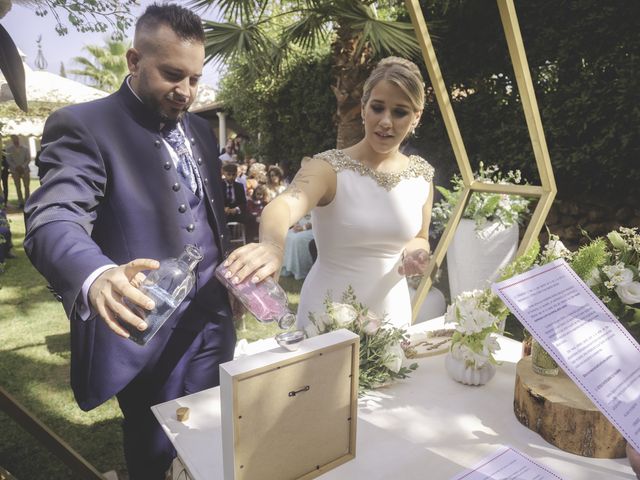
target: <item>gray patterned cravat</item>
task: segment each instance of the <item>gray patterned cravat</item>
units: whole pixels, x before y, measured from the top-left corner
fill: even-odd
[[[186,144],[186,139],[176,124],[168,123],[162,128],[161,132],[163,137],[176,153],[179,159],[177,169],[178,172],[193,193],[200,197],[200,183],[199,174],[195,166],[193,157]]]

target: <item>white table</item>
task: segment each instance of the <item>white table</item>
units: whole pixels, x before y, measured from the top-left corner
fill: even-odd
[[[498,367],[496,375],[488,384],[480,387],[465,386],[450,379],[444,370],[444,355],[419,359],[419,367],[408,379],[400,381],[389,387],[374,391],[362,398],[359,403],[356,458],[320,477],[329,480],[360,479],[447,480],[504,445],[509,445],[522,451],[553,470],[566,480],[636,480],[626,459],[611,460],[581,457],[558,449],[518,422],[513,413],[513,395],[516,363],[520,357],[520,343],[501,336],[498,359],[504,363]],[[194,480],[222,480],[222,450],[219,387],[151,407],[174,445],[181,460]],[[190,419],[182,424],[175,419],[176,409],[181,406],[190,407]],[[442,319],[415,325],[413,329],[440,328]],[[269,341],[256,342],[255,348],[260,349],[274,345]]]

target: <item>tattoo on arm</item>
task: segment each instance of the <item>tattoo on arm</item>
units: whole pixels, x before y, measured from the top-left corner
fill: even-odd
[[[299,199],[301,194],[303,193],[301,186],[310,184],[312,175],[305,173],[299,172],[295,177],[285,192],[287,194],[295,199]]]

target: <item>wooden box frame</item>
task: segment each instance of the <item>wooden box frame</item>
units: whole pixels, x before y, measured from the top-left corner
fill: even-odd
[[[312,479],[355,457],[359,355],[359,337],[352,332],[342,329],[304,340],[298,351],[290,352],[280,348],[237,359],[220,365],[223,463],[225,480]]]

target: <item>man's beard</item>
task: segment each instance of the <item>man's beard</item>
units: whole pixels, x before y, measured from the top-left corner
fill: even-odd
[[[158,99],[148,92],[147,83],[141,74],[140,91],[138,94],[144,105],[152,111],[158,118],[161,123],[172,122],[177,122],[182,119],[190,106],[192,102],[185,104],[183,109],[179,112],[175,118],[170,117],[163,109],[161,103]],[[169,99],[173,99],[175,93],[171,92],[163,98]]]

